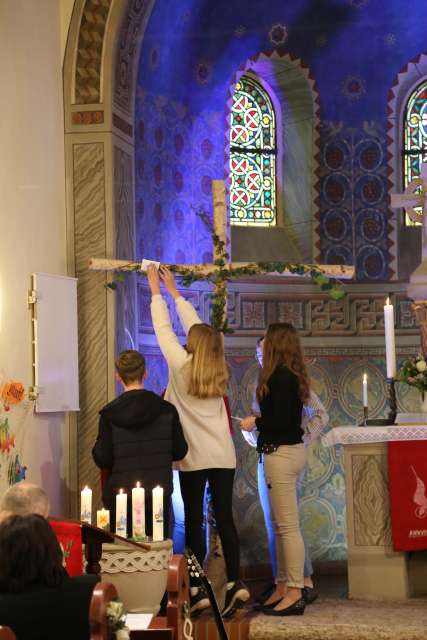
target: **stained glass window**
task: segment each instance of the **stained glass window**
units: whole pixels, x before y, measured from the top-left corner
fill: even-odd
[[[232,105],[230,143],[230,220],[232,225],[242,225],[258,227],[276,225],[276,129],[274,109],[270,99],[264,88],[250,76],[242,76],[236,86]]]
[[[423,162],[427,162],[427,81],[424,82],[418,86],[409,98],[407,105],[404,124],[404,146],[403,157],[404,179],[404,187],[406,187],[411,180],[420,176],[420,167]],[[412,222],[406,214],[405,217],[405,222],[408,226],[422,224]]]

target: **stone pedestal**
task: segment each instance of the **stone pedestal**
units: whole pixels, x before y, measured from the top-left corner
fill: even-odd
[[[156,615],[159,610],[161,600],[166,589],[169,565],[172,555],[172,540],[168,540],[160,542],[150,542],[151,550],[146,550],[127,543],[113,544],[103,544],[101,563],[101,581],[113,583],[116,588],[120,599],[128,612],[149,613]]]
[[[387,443],[348,444],[344,446],[347,510],[348,546],[348,566],[349,598],[392,600],[402,600],[425,594],[427,590],[427,554],[423,552],[409,554],[393,551],[392,542],[388,487]]]

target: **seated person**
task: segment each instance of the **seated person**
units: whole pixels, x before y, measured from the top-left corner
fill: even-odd
[[[7,511],[17,515],[38,514],[47,519],[49,512],[49,501],[46,493],[40,486],[25,481],[21,481],[13,485],[6,491],[1,500],[0,505],[0,511]]]
[[[0,625],[11,627],[19,640],[89,640],[90,635],[89,622],[89,611],[92,593],[95,585],[99,580],[98,576],[87,575],[76,578],[69,578],[62,568],[62,552],[54,533],[47,520],[39,515],[32,514],[24,516],[11,515],[0,522]]]
[[[168,537],[170,502],[173,489],[172,474],[172,463],[185,457],[188,448],[176,408],[152,392],[144,389],[144,381],[147,376],[143,354],[133,350],[121,352],[116,362],[117,379],[122,385],[124,392],[100,411],[99,433],[92,452],[95,463],[102,469],[107,469],[109,473],[108,478],[103,488],[103,505],[110,510],[110,521],[114,530],[116,497],[120,489],[124,489],[128,497],[128,518],[127,522],[128,536],[132,536],[132,512],[131,503],[132,489],[139,480],[145,491],[145,514],[146,534],[150,536],[152,532],[152,489],[159,484],[164,489],[164,537]]]

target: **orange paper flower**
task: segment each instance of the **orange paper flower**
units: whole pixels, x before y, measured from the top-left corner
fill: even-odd
[[[24,397],[25,391],[24,387],[22,383],[12,381],[5,384],[2,390],[1,397],[5,405],[5,406],[16,405],[22,401]]]

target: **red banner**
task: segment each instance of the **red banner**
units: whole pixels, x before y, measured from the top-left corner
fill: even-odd
[[[69,576],[79,576],[83,574],[83,560],[82,533],[81,524],[50,519],[49,522],[53,529],[64,553],[65,567]]]
[[[389,488],[393,546],[396,551],[404,551],[427,550],[427,441],[405,441],[403,442],[389,442],[388,448]]]

